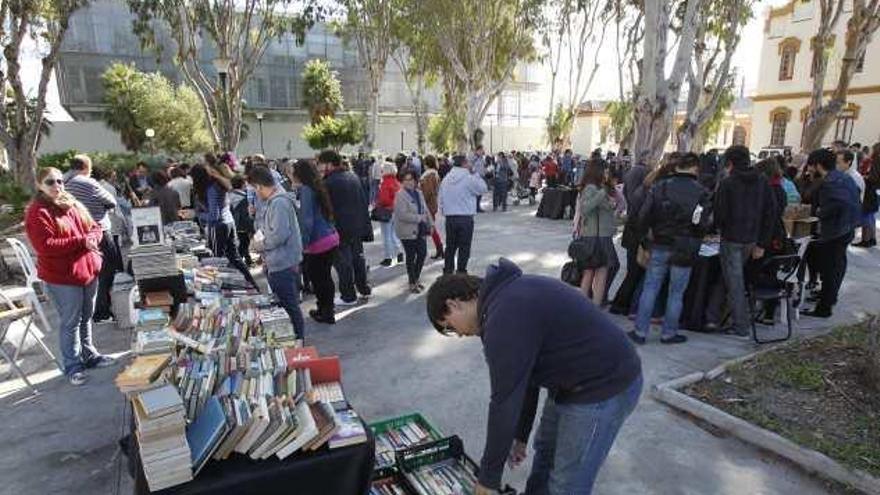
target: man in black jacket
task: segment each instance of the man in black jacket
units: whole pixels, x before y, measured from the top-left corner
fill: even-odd
[[[335,301],[335,305],[348,306],[358,303],[355,288],[364,298],[372,294],[367,279],[367,271],[363,248],[363,240],[370,237],[372,233],[372,226],[369,218],[368,203],[359,179],[356,175],[345,167],[339,154],[332,150],[323,150],[318,157],[319,169],[325,171],[324,183],[328,191],[334,211],[335,225],[340,237],[340,244],[333,264],[339,278],[339,288],[341,297]]]
[[[494,493],[501,484],[505,461],[514,467],[526,458],[526,448],[537,410],[540,387],[548,390],[539,428],[533,441],[535,456],[525,493],[562,495],[590,493],[599,470],[623,424],[638,402],[643,382],[640,358],[620,328],[578,290],[556,279],[523,273],[513,262],[502,258],[497,264],[489,267],[484,279],[465,274],[447,274],[438,279],[428,291],[427,308],[430,321],[443,335],[480,336],[489,372],[491,389],[486,444],[482,458],[475,495]]]
[[[836,169],[836,156],[830,150],[820,149],[810,153],[807,164],[816,165],[816,173],[823,178],[817,194],[818,205],[816,213],[820,221],[820,239],[812,244],[815,252],[822,283],[819,300],[813,311],[804,311],[803,315],[826,318],[831,316],[847,267],[847,247],[854,237],[854,231],[859,222],[861,208],[858,188],[852,178]]]
[[[729,175],[721,181],[715,197],[714,211],[716,225],[721,235],[720,256],[721,265],[727,291],[728,301],[733,317],[733,325],[725,331],[741,336],[748,336],[750,323],[745,291],[744,268],[750,256],[757,259],[762,257],[765,249],[770,247],[775,220],[777,216],[772,189],[764,176],[751,165],[750,152],[746,146],[736,145],[727,149],[724,155]]]
[[[625,174],[623,181],[624,185],[623,193],[627,206],[627,219],[622,236],[621,243],[627,252],[626,274],[623,281],[618,289],[610,309],[613,314],[630,315],[630,309],[634,307],[634,295],[639,284],[644,276],[644,269],[637,263],[637,256],[640,238],[637,226],[638,214],[645,197],[645,187],[644,182],[649,170],[642,158]]]
[[[676,344],[686,342],[687,338],[677,333],[682,307],[682,300],[690,278],[691,268],[698,254],[707,221],[710,216],[709,207],[709,193],[698,183],[699,157],[693,153],[671,153],[666,159],[674,162],[675,173],[655,183],[646,198],[638,216],[638,230],[643,233],[652,232],[651,258],[646,272],[634,330],[628,334],[635,343],[645,344],[650,328],[650,322],[656,298],[669,273],[669,290],[661,338],[662,344]]]

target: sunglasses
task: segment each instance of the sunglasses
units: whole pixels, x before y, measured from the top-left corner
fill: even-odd
[[[50,187],[57,184],[58,185],[63,185],[64,183],[63,179],[47,179],[43,181],[43,185]]]
[[[446,337],[451,337],[460,336],[460,334],[452,327],[448,325],[439,330],[440,334]]]

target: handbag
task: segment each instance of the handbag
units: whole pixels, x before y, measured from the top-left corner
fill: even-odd
[[[371,220],[384,223],[390,222],[394,210],[379,206],[373,208],[370,214]]]
[[[583,270],[580,269],[577,262],[573,261],[568,261],[563,265],[561,275],[561,280],[573,286],[578,287],[580,286],[582,277]]]
[[[599,215],[597,210],[596,215],[596,235],[591,237],[588,236],[575,238],[569,245],[568,249],[568,253],[571,258],[576,261],[581,269],[596,269],[607,265],[607,255],[598,236],[599,230]]]

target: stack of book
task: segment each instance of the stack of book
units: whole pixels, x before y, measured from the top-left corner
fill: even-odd
[[[272,343],[279,346],[289,346],[294,345],[296,338],[295,332],[289,316],[283,308],[277,307],[271,308],[260,310],[260,320],[263,332]]]
[[[189,481],[193,478],[190,447],[188,443],[185,429],[186,425],[181,401],[177,391],[172,385],[165,386],[137,394],[132,399],[132,406],[136,429],[137,443],[145,477],[151,491],[157,491]]]
[[[189,221],[178,221],[164,227],[166,238],[171,240],[171,244],[178,253],[187,253],[205,247],[205,243],[198,226],[195,222]]]
[[[146,331],[164,328],[168,324],[169,318],[167,312],[161,308],[145,308],[138,311],[138,317],[136,325],[137,331]]]
[[[129,254],[129,258],[132,264],[132,268],[135,277],[138,281],[142,280],[172,276],[178,275],[178,271],[173,246],[157,245],[145,245],[133,247]]]
[[[405,474],[407,479],[420,495],[449,495],[474,493],[477,481],[475,473],[455,459],[449,459],[439,463],[426,465]]]
[[[165,312],[165,311],[169,312],[174,302],[170,292],[166,290],[161,291],[145,292],[143,299],[143,306],[146,308],[157,308]]]
[[[393,478],[389,478],[381,480],[375,481],[371,484],[369,495],[410,495],[411,491],[406,486],[406,485],[397,479]]]
[[[163,386],[166,382],[162,376],[163,372],[168,365],[171,359],[171,354],[158,354],[156,355],[149,355],[139,356],[115,378],[115,384],[120,391],[125,394],[130,394]]]
[[[164,354],[169,354],[172,350],[174,340],[167,329],[163,328],[153,330],[149,330],[137,331],[135,335],[135,340],[133,346],[133,352],[138,355],[159,353]]]
[[[381,433],[375,434],[376,450],[376,468],[382,468],[389,467],[395,463],[395,452],[401,450],[424,444],[436,440],[433,436],[415,420],[412,420],[401,424],[395,428],[391,428]]]

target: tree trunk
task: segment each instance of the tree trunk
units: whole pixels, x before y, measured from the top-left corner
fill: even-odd
[[[818,149],[822,146],[822,142],[827,132],[835,121],[836,117],[845,104],[845,100],[834,99],[825,104],[817,112],[809,112],[801,142],[801,147],[803,151],[808,152]]]
[[[368,105],[369,107],[369,123],[364,143],[365,152],[369,153],[374,150],[378,131],[379,117],[379,90],[378,86],[371,83],[372,88],[369,97]]]
[[[20,185],[28,192],[34,192],[36,185],[36,176],[35,172],[37,167],[36,154],[33,146],[27,144],[26,140],[20,138],[10,147],[6,147],[10,166],[15,182]]]

